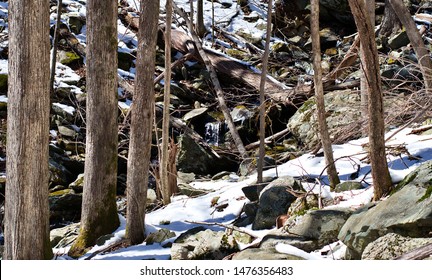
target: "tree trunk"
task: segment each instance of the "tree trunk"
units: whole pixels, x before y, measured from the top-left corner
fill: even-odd
[[[139,25],[147,28],[139,28],[138,38],[139,42],[138,46],[136,68],[136,73],[131,120],[131,125],[129,149],[128,162],[127,185],[127,196],[128,200],[127,213],[126,236],[132,244],[138,244],[143,242],[145,237],[145,212],[147,196],[148,181],[151,151],[153,119],[154,105],[154,87],[153,80],[155,68],[156,44],[158,28],[159,0],[140,0],[140,12]]]
[[[5,199],[5,238],[4,259],[52,259],[52,253],[49,236],[49,217],[48,194],[49,177],[48,164],[49,126],[50,93],[49,82],[49,51],[50,47],[49,30],[49,1],[33,1],[9,0],[9,76],[7,122],[7,179]]]
[[[368,82],[368,91],[369,135],[369,155],[371,160],[372,176],[374,187],[374,200],[378,200],[389,193],[392,185],[391,179],[388,168],[386,157],[384,135],[385,134],[383,101],[380,72],[377,49],[375,39],[374,31],[370,22],[365,5],[363,0],[348,0],[352,12],[354,17],[359,34],[362,49],[366,58],[363,68],[365,72],[365,76]]]
[[[165,72],[164,95],[163,120],[162,125],[162,138],[160,160],[160,165],[159,172],[160,170],[161,189],[163,204],[166,205],[170,203],[169,179],[168,168],[168,160],[169,130],[170,102],[170,93],[171,71],[171,33],[172,11],[172,0],[166,0],[166,13],[165,36]]]
[[[196,31],[197,35],[201,38],[205,35],[206,31],[206,29],[204,24],[204,20],[203,1],[205,0],[198,0],[197,3],[197,16]]]
[[[259,142],[260,140],[259,149],[259,155],[257,165],[257,182],[258,184],[263,182],[263,170],[265,154],[265,91],[265,83],[267,79],[267,69],[269,53],[271,33],[272,29],[272,16],[273,4],[272,0],[268,0],[267,19],[266,36],[265,51],[263,57],[262,65],[262,69],[260,83],[260,95],[259,126]]]
[[[419,64],[425,83],[425,87],[428,92],[432,89],[432,63],[428,49],[426,47],[414,21],[408,9],[404,4],[402,0],[389,0],[389,2],[392,7],[405,28],[406,28],[406,32],[413,48],[418,58]]]
[[[362,135],[367,137],[368,131],[367,127],[368,110],[367,106],[368,102],[368,84],[366,78],[364,74],[364,71],[361,71],[360,82],[361,109],[362,121],[363,119],[364,124],[362,128]],[[363,0],[367,8],[367,12],[369,15],[373,29],[375,26],[375,0]],[[368,58],[364,56],[364,53],[360,47],[360,58],[362,62],[361,64],[363,68],[365,66],[364,61]]]
[[[86,157],[81,224],[79,236],[70,249],[69,254],[74,257],[81,256],[89,246],[94,245],[98,237],[111,233],[119,226],[119,219],[116,206],[117,158],[117,95],[117,0],[87,0],[87,48],[86,52],[87,64],[87,107],[86,112],[87,120]]]
[[[388,38],[400,31],[401,27],[401,23],[398,18],[394,10],[391,5],[390,6],[389,0],[385,0],[385,3],[384,16],[382,20],[381,27],[379,33],[380,36],[384,38]]]
[[[328,130],[326,119],[326,114],[324,100],[322,76],[321,61],[320,34],[319,36],[319,0],[311,0],[311,20],[310,18],[311,26],[312,48],[314,75],[314,84],[318,118],[319,133],[324,152],[326,166],[331,188],[334,189],[339,182],[338,174],[335,165],[333,156],[332,145]]]

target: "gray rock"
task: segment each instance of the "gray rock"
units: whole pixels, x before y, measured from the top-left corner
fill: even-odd
[[[359,259],[368,244],[389,233],[397,233],[404,236],[417,237],[428,237],[432,227],[432,187],[430,182],[432,182],[432,161],[428,161],[406,176],[404,180],[398,184],[396,191],[390,195],[387,199],[376,204],[368,205],[358,210],[350,217],[342,228],[338,237],[349,249],[350,258]]]
[[[216,232],[208,229],[181,239],[182,243],[178,243],[177,239],[171,248],[171,259],[176,260],[191,260],[208,259],[219,260],[232,253],[238,250],[238,245],[235,239],[231,236],[222,231]]]
[[[83,192],[84,182],[84,173],[80,174],[79,174],[75,180],[75,181],[69,184],[69,188],[73,189],[76,193],[81,193]]]
[[[258,248],[250,248],[239,252],[235,254],[232,258],[232,260],[303,260],[300,257],[286,254],[280,253],[273,249],[274,250],[265,250]]]
[[[206,107],[200,107],[202,108],[197,108],[190,111],[183,116],[183,120],[185,121],[189,121],[197,117],[201,116],[207,112],[208,110],[208,108]]]
[[[49,181],[51,186],[61,185],[63,186],[67,186],[70,182],[73,175],[62,165],[59,163],[51,159],[49,159],[49,171],[50,177]]]
[[[80,225],[79,223],[74,223],[68,225],[64,227],[54,229],[50,231],[50,237],[51,247],[54,248],[61,248],[69,246],[74,242],[77,237],[79,233],[79,229]]]
[[[57,191],[49,194],[50,221],[51,224],[56,223],[74,222],[80,219],[81,214],[82,194],[75,194],[72,189],[66,189],[64,190]]]
[[[397,49],[404,46],[408,45],[410,42],[410,41],[407,34],[405,30],[404,30],[390,38],[389,37],[388,43],[390,48],[393,49]]]
[[[289,207],[292,202],[296,200],[295,196],[288,191],[293,190],[297,190],[301,189],[301,185],[292,177],[287,176],[279,178],[273,181],[262,190],[260,194],[259,201],[258,209],[252,228],[253,230],[268,229],[274,227],[276,223],[276,218],[282,214],[286,214]]]
[[[151,233],[146,237],[145,241],[147,245],[150,245],[156,243],[161,243],[168,239],[176,236],[176,234],[168,229],[162,228],[155,232]]]
[[[294,224],[288,225],[283,229],[292,234],[303,237],[307,240],[312,241],[314,247],[311,249],[314,250],[319,249],[326,245],[334,242],[338,240],[338,233],[349,217],[351,215],[352,211],[348,209],[325,209],[321,210],[315,210],[307,212],[305,215],[297,217]]]
[[[212,175],[224,170],[228,170],[232,168],[232,162],[224,157],[218,158],[209,151],[197,143],[187,135],[182,135],[179,139],[179,150],[177,154],[176,162],[177,166],[177,170],[186,173],[192,173],[199,174],[203,175],[212,174]]]
[[[349,90],[331,92],[325,95],[325,101],[327,112],[328,112],[327,121],[329,132],[331,139],[337,138],[337,132],[342,128],[352,124],[361,117],[360,108],[360,98],[358,94]],[[316,102],[314,96],[304,103],[290,119],[288,123],[288,127],[295,137],[301,141],[307,148],[314,148],[320,141],[318,135],[318,131],[316,115]]]
[[[340,192],[354,190],[362,189],[363,187],[363,186],[360,182],[352,181],[347,181],[345,182],[339,183],[335,188],[334,192]]]
[[[188,184],[184,183],[179,183],[178,186],[179,193],[190,197],[195,197],[200,196],[206,194],[210,192],[209,190],[204,190],[195,188]]]
[[[406,237],[399,235],[395,233],[389,233],[368,244],[362,254],[362,259],[377,260],[390,260],[400,256],[413,250],[428,244],[432,244],[432,238],[414,238]]]

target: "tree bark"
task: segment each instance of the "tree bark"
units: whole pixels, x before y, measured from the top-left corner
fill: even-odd
[[[335,165],[333,156],[332,145],[328,130],[326,119],[326,114],[324,101],[323,84],[321,64],[321,53],[319,27],[319,0],[311,0],[311,20],[310,18],[311,26],[312,48],[314,75],[314,85],[317,108],[319,134],[321,139],[321,143],[324,151],[325,161],[327,168],[327,172],[329,179],[330,186],[333,190],[340,181],[338,175]]]
[[[364,137],[368,135],[367,122],[368,110],[367,106],[368,102],[368,83],[364,74],[364,71],[361,71],[360,82],[361,109],[361,114],[363,122],[362,133]],[[373,29],[375,26],[375,0],[363,0],[367,8],[367,12],[369,15]],[[367,59],[363,51],[360,47],[360,54],[361,66],[364,67],[365,63],[363,62]]]
[[[117,144],[118,140],[117,131],[117,34],[117,0],[87,0],[87,48],[86,52],[87,62],[87,104],[86,113],[87,119],[86,158],[81,223],[79,236],[70,249],[69,255],[75,257],[82,255],[88,247],[94,245],[98,237],[113,232],[119,225],[119,219],[116,206],[117,158]]]
[[[205,35],[206,31],[205,24],[204,26],[204,21],[203,0],[198,0],[197,3],[197,14],[196,31],[197,35],[201,38]]]
[[[368,84],[368,91],[369,139],[369,155],[371,160],[372,176],[374,187],[374,200],[378,200],[389,193],[392,185],[391,179],[386,158],[384,136],[385,132],[384,119],[383,98],[382,93],[380,72],[377,49],[376,45],[374,32],[363,0],[348,0],[352,12],[354,17],[359,34],[362,49],[366,58],[367,58],[363,67]]]
[[[394,10],[391,5],[390,6],[389,0],[385,0],[385,4],[384,15],[381,25],[380,29],[379,34],[381,37],[388,38],[397,33],[401,28],[401,23],[398,18]]]
[[[432,90],[432,61],[428,50],[423,41],[422,37],[419,32],[415,23],[408,9],[404,4],[402,0],[389,0],[389,2],[401,22],[406,29],[407,35],[416,54],[418,58],[419,65],[425,82],[425,88],[428,93]]]
[[[48,193],[49,178],[48,163],[50,91],[49,82],[49,51],[50,47],[49,28],[49,1],[33,0],[29,1],[17,0],[9,0],[9,76],[7,122],[7,179],[5,198],[5,227],[4,234],[5,238],[4,259],[49,259],[53,256],[50,244],[49,233],[49,216]]]
[[[265,49],[263,57],[260,84],[260,92],[259,90],[260,98],[259,123],[259,155],[257,163],[257,184],[262,183],[263,179],[263,170],[265,154],[265,91],[265,85],[267,78],[267,71],[269,52],[270,46],[270,42],[272,27],[272,16],[273,4],[272,0],[268,1],[267,17],[266,38]]]
[[[145,214],[151,151],[153,119],[154,105],[154,87],[153,80],[155,68],[155,58],[158,27],[159,0],[140,0],[140,12],[139,25],[146,28],[139,28],[138,38],[139,42],[138,46],[136,68],[136,74],[132,109],[130,139],[129,148],[127,182],[127,196],[128,200],[127,213],[126,236],[132,244],[138,244],[143,242],[145,237]]]
[[[169,204],[171,195],[169,185],[168,163],[169,127],[170,105],[170,94],[171,72],[171,33],[172,11],[172,0],[166,0],[166,4],[165,8],[166,12],[165,37],[165,72],[164,95],[163,120],[162,123],[162,138],[160,160],[160,180],[163,203],[165,205]]]

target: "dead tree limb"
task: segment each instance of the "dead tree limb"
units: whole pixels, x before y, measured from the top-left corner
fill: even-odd
[[[421,260],[426,258],[430,256],[432,256],[432,243],[425,245],[410,252],[404,254],[394,259],[397,260]]]

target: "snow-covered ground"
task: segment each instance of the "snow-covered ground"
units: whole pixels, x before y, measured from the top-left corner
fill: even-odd
[[[201,222],[230,224],[240,213],[246,200],[241,188],[256,181],[256,173],[244,178],[233,175],[228,180],[210,181],[199,181],[191,183],[194,187],[214,191],[205,195],[194,198],[183,196],[173,197],[172,203],[146,215],[147,234],[162,228],[165,228],[175,232],[177,236],[181,233],[195,226],[194,221]],[[358,182],[363,180],[365,188],[361,190],[349,191],[338,193],[332,192],[326,184],[324,157],[318,157],[308,154],[287,162],[273,169],[265,171],[264,176],[306,176],[319,178],[322,173],[323,184],[302,183],[305,189],[310,189],[326,198],[338,198],[340,202],[339,206],[357,208],[371,201],[373,194],[373,187],[370,174],[370,165],[363,160],[366,154],[361,145],[367,142],[367,137],[340,145],[333,145],[337,167],[341,180],[349,180],[349,175],[359,170]],[[388,155],[389,166],[393,182],[399,182],[406,175],[424,162],[432,159],[432,135],[423,135],[409,134],[413,130],[408,128],[398,133],[394,138],[387,142],[387,146],[401,145],[409,152],[394,156]],[[113,260],[118,259],[134,260],[139,259],[156,259],[160,260],[169,259],[171,249],[162,247],[165,243],[174,241],[175,236],[161,244],[145,245],[145,243],[118,250],[113,252],[95,256],[93,259]],[[84,259],[94,252],[100,250],[124,237],[125,231],[125,219],[121,217],[121,225],[117,230],[114,237],[109,240],[102,246],[95,246],[87,254],[82,257]],[[290,253],[313,259],[323,259],[319,252],[306,253],[291,246],[281,245],[276,248],[281,252]],[[229,204],[223,211],[219,212],[212,207],[212,201],[215,197],[219,197],[219,202],[224,201]],[[243,228],[257,236],[264,236],[269,230],[253,231],[250,226]],[[66,254],[68,247],[54,250],[57,255]],[[339,259],[344,250],[343,246],[340,252],[334,252],[332,257]],[[210,226],[213,230],[224,230],[222,227]],[[67,257],[60,257],[60,259],[67,259]],[[337,244],[329,244],[334,247]],[[390,131],[387,136],[394,132]]]

